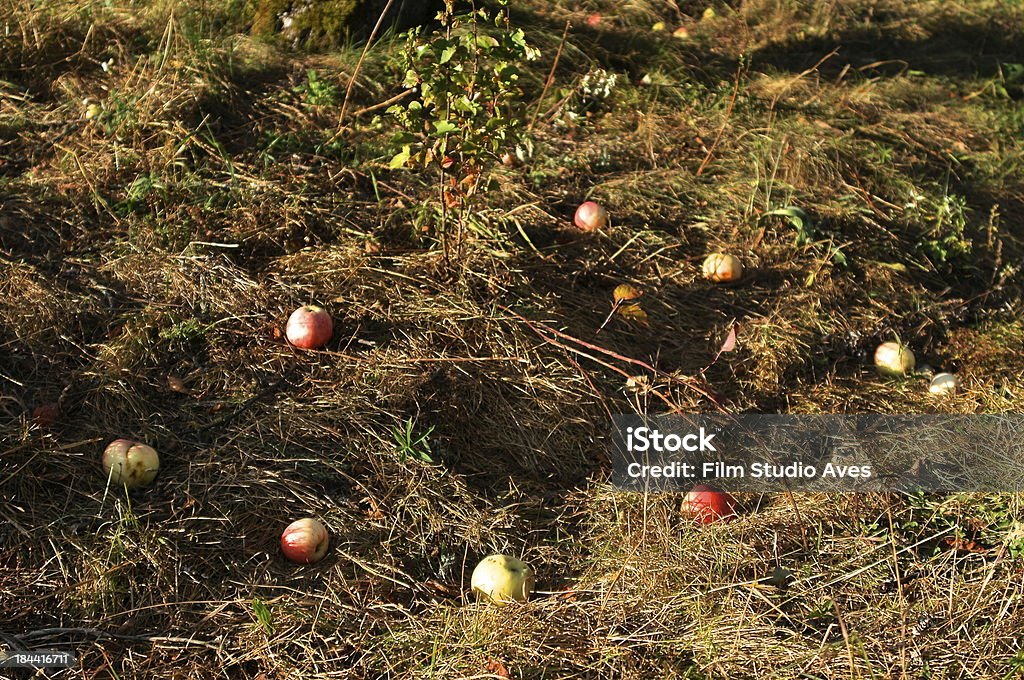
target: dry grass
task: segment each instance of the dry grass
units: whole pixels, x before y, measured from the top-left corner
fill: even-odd
[[[525,165],[494,170],[500,188],[482,205],[453,272],[428,233],[436,192],[427,177],[387,170],[389,128],[364,115],[336,138],[340,99],[360,50],[301,56],[247,38],[229,8],[186,3],[35,3],[0,0],[0,625],[0,643],[77,650],[81,666],[52,677],[312,678],[347,677],[1012,678],[1022,669],[1021,496],[749,495],[738,522],[697,529],[680,518],[679,497],[620,494],[606,484],[609,414],[689,409],[764,412],[992,413],[1024,409],[1020,272],[1024,194],[1021,94],[1006,69],[1024,61],[1024,11],[1019,2],[911,0],[690,2],[513,2],[516,18],[545,56],[527,76],[526,112],[540,111]],[[475,560],[495,550],[521,555],[535,567],[542,592],[527,605],[496,609],[470,600],[465,585]],[[921,379],[883,383],[866,367],[874,345],[898,335],[924,360],[963,375],[965,389],[948,401],[930,398]],[[159,449],[164,463],[154,487],[128,495],[105,487],[98,454],[117,435],[141,438]],[[288,521],[307,514],[324,518],[335,545],[323,563],[300,569],[283,561],[276,540]],[[338,332],[326,351],[296,353],[279,331],[291,308],[313,300],[330,308]],[[388,38],[368,53],[349,110],[358,111],[398,94],[397,46]],[[712,249],[738,253],[752,272],[739,286],[713,287],[699,278],[700,259]],[[645,372],[618,359],[557,345],[551,328],[658,367],[652,390],[627,391],[626,376]],[[643,288],[649,329],[615,319],[599,333],[616,285],[626,280]],[[609,206],[614,226],[590,239],[570,233],[572,209],[588,196]],[[793,226],[762,213],[788,204],[802,205],[816,221],[815,241],[795,246]],[[610,100],[585,105],[573,89],[597,67],[620,74]],[[567,19],[573,22],[548,96],[536,105]],[[42,428],[29,417],[34,405],[59,402],[60,421]],[[732,323],[740,323],[739,348],[709,367]],[[658,20],[691,28],[688,42],[649,31]],[[408,427],[430,447],[404,447],[393,434]],[[333,88],[311,93],[310,69]],[[599,29],[582,22],[594,10],[606,16]],[[84,119],[86,102],[101,106],[98,118]]]

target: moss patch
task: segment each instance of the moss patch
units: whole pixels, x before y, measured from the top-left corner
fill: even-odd
[[[252,32],[261,37],[281,40],[292,47],[315,50],[332,48],[351,41],[366,40],[371,32],[387,3],[383,0],[250,0],[249,11],[252,18]],[[401,30],[428,21],[436,12],[438,2],[397,2],[388,12],[387,20],[389,25]]]

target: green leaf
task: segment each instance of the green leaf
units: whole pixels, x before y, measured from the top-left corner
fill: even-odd
[[[457,46],[451,46],[446,48],[442,51],[438,64],[445,64],[449,62],[455,55],[457,51]]]
[[[390,169],[399,169],[406,166],[411,156],[411,149],[410,145],[405,145],[400,153],[396,154],[392,159],[389,165]]]
[[[411,133],[407,131],[401,131],[392,136],[391,143],[394,147],[401,146],[405,148],[409,148],[409,145],[415,140],[415,136]]]
[[[1016,63],[1004,63],[1002,67],[1006,84],[1014,84],[1024,82],[1024,64]]]
[[[473,115],[477,114],[481,109],[480,105],[473,101],[467,96],[464,95],[453,100],[453,106],[456,111]]]
[[[270,610],[264,602],[258,598],[254,598],[252,602],[253,611],[259,624],[267,635],[273,635],[272,616]]]
[[[439,136],[453,133],[459,129],[457,125],[448,120],[439,120],[434,122],[435,129],[434,134]]]
[[[810,218],[803,209],[795,206],[788,206],[783,208],[778,209],[767,212],[762,215],[762,219],[774,216],[784,217],[793,225],[797,232],[795,242],[797,246],[801,246],[813,240],[813,224]]]

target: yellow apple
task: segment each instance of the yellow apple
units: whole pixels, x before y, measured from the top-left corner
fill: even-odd
[[[891,377],[899,377],[904,376],[915,368],[916,364],[915,356],[911,350],[898,342],[889,341],[879,345],[874,355],[874,363],[879,373],[884,376]]]
[[[959,379],[954,375],[949,373],[943,372],[935,375],[932,379],[929,385],[929,392],[933,394],[945,396],[950,395],[956,392],[959,386]]]
[[[480,596],[496,604],[503,604],[513,601],[526,602],[534,588],[535,579],[532,569],[524,562],[516,558],[504,555],[496,554],[484,558],[475,568],[471,577],[472,590]]]
[[[707,279],[714,282],[726,283],[738,281],[743,276],[743,268],[742,264],[738,258],[730,254],[716,253],[712,253],[705,258],[702,268],[703,276]]]
[[[112,484],[123,485],[130,489],[146,486],[152,482],[159,469],[159,458],[157,452],[151,447],[142,443],[126,439],[117,439],[110,443],[103,452],[102,463],[105,473]]]

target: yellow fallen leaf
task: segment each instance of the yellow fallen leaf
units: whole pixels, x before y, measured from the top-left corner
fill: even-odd
[[[649,326],[649,318],[647,314],[639,304],[623,304],[618,307],[618,314],[625,320],[637,323],[645,327]]]

